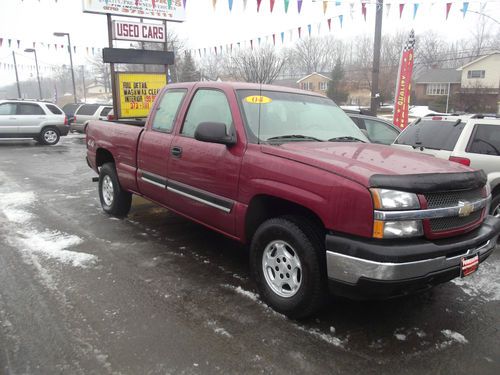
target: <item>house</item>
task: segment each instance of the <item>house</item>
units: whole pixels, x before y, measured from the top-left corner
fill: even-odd
[[[326,95],[327,89],[328,89],[328,85],[331,80],[327,75],[315,72],[314,72],[298,80],[297,83],[300,89],[311,91],[321,94]]]
[[[497,113],[500,104],[500,51],[499,51],[480,57],[457,69],[461,76],[461,86],[459,100],[459,106],[461,110],[468,112]]]
[[[431,69],[424,71],[415,79],[414,86],[414,104],[420,106],[427,106],[439,112],[444,112],[454,107],[456,96],[460,91],[461,83],[461,73],[452,67],[451,69]]]

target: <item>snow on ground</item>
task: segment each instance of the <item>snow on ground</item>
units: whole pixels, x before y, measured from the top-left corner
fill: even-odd
[[[451,281],[460,288],[463,292],[472,297],[478,297],[486,302],[495,301],[500,301],[500,263],[492,261],[487,262],[480,264],[478,271],[474,274],[465,278],[457,278]]]

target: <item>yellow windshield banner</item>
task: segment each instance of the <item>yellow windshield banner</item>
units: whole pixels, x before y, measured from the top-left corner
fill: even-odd
[[[249,96],[245,98],[245,101],[252,104],[264,104],[272,102],[272,99],[268,97],[259,95],[255,95],[253,96]]]
[[[119,118],[142,118],[147,117],[150,109],[157,95],[167,82],[166,74],[148,73],[117,73],[117,83]]]

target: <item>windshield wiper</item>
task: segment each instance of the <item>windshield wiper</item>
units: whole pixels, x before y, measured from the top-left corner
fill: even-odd
[[[358,138],[350,136],[342,136],[338,137],[335,137],[328,140],[330,142],[337,142],[335,141],[342,142],[359,142],[366,143],[366,142]]]
[[[298,134],[293,134],[295,135],[285,135],[272,137],[267,139],[267,141],[280,140],[291,140],[295,139],[304,140],[311,140],[316,141],[323,142],[323,140],[309,136],[302,135]]]

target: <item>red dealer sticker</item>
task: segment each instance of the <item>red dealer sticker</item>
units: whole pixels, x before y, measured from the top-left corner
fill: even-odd
[[[479,264],[479,257],[477,253],[476,255],[468,259],[464,258],[461,259],[461,277],[465,277],[477,271]]]

